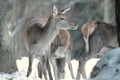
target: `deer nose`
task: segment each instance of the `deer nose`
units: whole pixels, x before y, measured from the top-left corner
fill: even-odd
[[[74,30],[76,30],[78,28],[78,24],[74,24],[74,25],[70,27]]]

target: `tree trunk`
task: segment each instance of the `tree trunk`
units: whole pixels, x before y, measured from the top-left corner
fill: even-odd
[[[110,15],[109,17],[110,13],[110,0],[104,0],[104,21],[108,23],[110,22]]]
[[[4,23],[5,11],[5,0],[0,0],[0,45],[1,47],[2,35],[2,30],[3,32],[2,28],[3,30],[2,25],[3,21]]]
[[[115,0],[115,9],[116,21],[116,22],[117,29],[118,41],[120,47],[120,0]]]

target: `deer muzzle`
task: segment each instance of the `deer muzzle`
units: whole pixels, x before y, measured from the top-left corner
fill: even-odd
[[[79,27],[78,26],[77,23],[75,26],[71,26],[72,29],[75,30]]]

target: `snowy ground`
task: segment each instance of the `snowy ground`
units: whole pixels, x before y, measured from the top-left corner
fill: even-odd
[[[90,73],[93,67],[99,59],[92,58],[94,59],[91,59],[87,62],[85,67],[87,75],[88,79],[90,74]],[[5,74],[1,73],[0,76],[0,80],[8,80],[3,78],[10,78],[18,75],[17,71],[16,73],[11,74],[13,75],[7,74]],[[63,80],[72,80],[69,69],[68,70],[68,65],[66,63],[65,70],[65,79]],[[76,75],[78,66],[78,61],[74,60],[72,60],[72,64],[74,72],[74,75]],[[53,70],[52,73],[53,75]],[[84,79],[79,79],[82,80]],[[81,78],[82,78],[82,77],[81,76]]]
[[[92,58],[94,59],[89,59],[91,60],[87,61],[85,68],[86,73],[88,78],[89,78],[90,74],[91,71],[94,66],[99,59]],[[72,63],[73,68],[74,72],[74,76],[75,75],[77,74],[78,62],[79,61],[73,60]],[[66,68],[65,80],[72,80],[69,70],[67,64],[66,65],[65,70]],[[84,80],[82,78],[81,76],[81,80]]]
[[[115,48],[117,49],[114,49],[106,53],[105,52],[104,58],[103,56],[100,60],[98,59],[93,58],[88,61],[85,66],[86,71],[87,75],[88,79],[89,78],[91,71],[95,64],[97,68],[96,67],[95,74],[96,74],[98,75],[95,77],[87,80],[120,80],[120,48]],[[38,72],[37,69],[37,65],[39,61],[39,60],[36,59],[36,57],[33,61],[32,71],[33,70],[31,73],[31,76],[27,77],[25,76],[27,71],[26,70],[27,66],[23,64],[27,64],[26,61],[27,60],[29,59],[26,58],[21,58],[24,60],[20,60],[16,61],[21,64],[17,64],[17,66],[22,66],[17,68],[21,68],[17,70],[19,71],[19,73],[23,73],[21,75],[22,75],[22,79],[18,79],[19,78],[21,78],[21,76],[20,77],[18,73],[18,72],[13,73],[12,75],[8,74],[0,73],[0,80],[9,80],[7,79],[12,80],[9,78],[15,78],[17,75],[17,79],[16,79],[13,80],[41,80],[41,79],[39,79],[37,72]],[[63,80],[72,80],[69,69],[68,70],[68,66],[66,63],[65,70],[65,79]],[[75,75],[76,75],[78,66],[78,61],[74,60],[73,59],[72,63],[74,74]],[[84,80],[82,78],[82,76],[80,80]],[[53,76],[53,72],[52,70],[52,74]],[[45,80],[43,78],[42,80]],[[94,75],[94,70],[93,73]],[[97,61],[97,65],[96,63]],[[97,70],[97,73],[96,72]]]

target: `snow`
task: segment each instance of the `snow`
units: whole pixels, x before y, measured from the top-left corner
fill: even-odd
[[[0,80],[6,80],[14,78],[17,76],[18,76],[18,72],[14,72],[11,74],[0,72]]]
[[[95,58],[93,58],[88,61],[87,62],[85,66],[85,70],[87,75],[87,78],[89,78],[91,71],[94,66],[99,59]],[[65,67],[65,73],[66,71],[65,76],[65,80],[72,80],[72,78],[70,74],[70,72],[68,68],[68,67],[67,63]],[[74,60],[71,61],[72,63],[74,74],[75,76],[77,73],[78,65],[78,61]],[[80,80],[83,80],[82,75]]]
[[[35,58],[33,59],[32,66],[32,70],[30,76],[27,77],[27,73],[29,62],[29,61],[28,57],[22,57],[21,59],[17,59],[16,62],[16,66],[17,64],[18,71],[14,72],[11,74],[4,73],[0,73],[0,80],[12,80],[10,79],[15,80],[41,80],[38,76],[38,72],[37,68],[38,70],[37,66],[39,62],[39,60]]]
[[[0,73],[0,80],[8,80],[14,78],[13,80],[40,80],[42,79],[38,78],[38,74],[36,68],[37,65],[39,61],[36,59],[34,59],[33,64],[35,65],[32,66],[33,70],[31,73],[32,74],[28,77],[26,77],[26,72],[28,64],[27,62],[29,62],[28,58],[27,57],[23,57],[23,58],[16,60],[16,64],[18,68],[18,71],[14,72],[11,74],[4,73]],[[92,69],[96,63],[99,59],[91,58],[93,59],[91,59],[87,62],[85,67],[87,75],[88,79],[90,74],[90,73]],[[65,79],[63,80],[72,80],[72,79],[68,66],[66,62],[65,69]],[[78,62],[79,61],[73,60],[71,61],[72,63],[74,74],[75,76],[77,74]],[[52,76],[53,74],[53,67],[52,69]],[[80,80],[84,80],[82,78],[82,76]],[[25,65],[26,63],[26,67]],[[42,80],[44,80],[43,78]],[[54,80],[54,77],[53,78]]]
[[[120,48],[115,48],[117,49],[114,49],[108,52],[100,59],[93,58],[88,61],[87,62],[85,66],[85,70],[87,75],[87,78],[89,78],[88,80],[120,80]],[[16,80],[41,80],[38,76],[38,72],[37,67],[39,60],[36,59],[36,57],[33,61],[32,70],[33,70],[30,75],[31,76],[27,77],[26,76],[28,65],[28,63],[29,61],[27,57],[23,57],[23,58],[16,60],[16,64],[18,68],[18,71],[14,72],[11,74],[0,72],[0,80],[7,80],[11,79]],[[72,78],[67,64],[66,62],[65,69],[65,79],[63,80],[72,80]],[[99,68],[98,70],[100,70],[97,74],[97,76],[93,78],[90,78],[90,72],[91,74],[92,68],[95,66]],[[72,63],[74,74],[75,75],[76,75],[78,66],[78,61],[74,60],[71,61]],[[53,67],[52,69],[52,76],[53,74]],[[80,80],[84,80],[82,78],[82,75]],[[43,78],[42,80],[44,80]]]
[[[120,48],[115,48],[117,49],[114,49],[106,53],[104,57],[103,57],[97,62],[96,67],[99,68],[98,71],[97,76],[93,78],[92,78],[88,80],[120,80]]]
[[[16,63],[18,70],[19,74],[23,75],[21,76],[26,76],[27,74],[27,72],[29,64],[29,59],[26,57],[22,57],[22,59],[18,59],[17,58]]]

